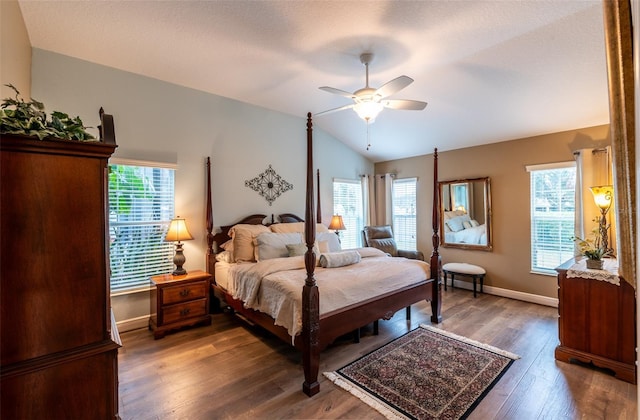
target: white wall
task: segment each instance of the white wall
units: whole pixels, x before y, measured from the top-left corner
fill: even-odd
[[[20,92],[21,96],[27,100],[30,96],[31,83],[30,78],[31,56],[31,46],[20,8],[18,2],[14,0],[1,0],[0,5],[0,93],[1,98],[12,97],[16,94],[11,89],[5,86],[5,84],[13,84]]]
[[[290,116],[225,98],[34,48],[32,62],[32,95],[45,104],[48,112],[59,110],[74,116],[79,114],[86,126],[98,126],[98,109],[103,106],[106,113],[113,114],[118,148],[114,156],[178,163],[176,175],[176,214],[186,218],[194,240],[185,243],[186,270],[204,269],[206,245],[205,212],[205,160],[208,155],[212,160],[213,214],[215,226],[231,224],[244,216],[255,213],[276,214],[290,212],[304,216],[306,163],[306,110],[301,110],[300,116]],[[364,157],[319,129],[314,131],[314,166],[321,171],[321,196],[323,220],[328,225],[332,211],[332,177],[356,179],[360,173],[373,173],[373,164]],[[271,205],[256,192],[244,186],[244,182],[262,173],[269,165],[295,188],[286,192]],[[119,323],[134,319],[144,320],[149,311],[148,293],[138,293],[133,295],[117,296],[112,299],[116,319]],[[217,77],[213,68],[210,77]]]

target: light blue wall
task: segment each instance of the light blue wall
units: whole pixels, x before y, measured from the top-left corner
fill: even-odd
[[[177,163],[176,180],[176,214],[186,218],[195,240],[185,243],[186,270],[204,269],[206,245],[205,214],[205,159],[212,157],[213,213],[215,226],[231,224],[244,216],[255,213],[274,214],[290,212],[304,216],[306,163],[306,109],[295,117],[214,95],[34,48],[32,60],[32,96],[45,104],[49,113],[56,110],[80,116],[87,126],[98,126],[98,108],[114,116],[118,148],[114,156]],[[356,179],[361,173],[373,173],[373,163],[320,129],[314,130],[314,166],[321,171],[321,196],[323,220],[328,225],[332,211],[332,181],[334,177]],[[285,192],[271,206],[255,192],[244,186],[244,182],[262,173],[269,166],[294,186],[293,190]],[[140,293],[135,296],[120,296],[112,300],[118,322],[147,316],[148,312],[148,295]],[[210,77],[217,77],[213,68]]]

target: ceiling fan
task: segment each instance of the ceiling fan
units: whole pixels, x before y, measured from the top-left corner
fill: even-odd
[[[359,60],[365,65],[366,75],[366,86],[352,93],[343,90],[325,86],[318,88],[326,92],[350,98],[354,101],[354,103],[325,111],[315,114],[317,116],[348,109],[354,109],[357,114],[368,123],[373,122],[379,113],[385,108],[404,110],[422,110],[426,107],[427,103],[422,101],[399,99],[386,99],[386,98],[403,89],[413,82],[413,79],[404,75],[393,79],[377,89],[373,88],[369,86],[369,65],[375,56],[371,53],[362,53]]]

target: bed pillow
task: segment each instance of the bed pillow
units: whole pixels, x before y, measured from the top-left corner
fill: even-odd
[[[297,256],[301,256],[305,255],[308,249],[306,243],[300,243],[298,244],[290,244],[286,245],[288,252],[288,256],[291,257]],[[320,254],[319,250],[319,246],[317,242],[315,242],[313,250],[316,257]]]
[[[252,262],[256,261],[255,256],[255,252],[254,239],[261,233],[270,232],[269,228],[263,225],[236,224],[229,231],[229,235],[233,241],[233,256],[235,262]]]
[[[458,216],[450,219],[446,221],[446,224],[452,232],[456,232],[460,231],[464,229],[463,222],[463,216]]]
[[[216,261],[221,262],[229,263],[233,262],[233,256],[231,252],[226,250],[224,251],[215,255]]]
[[[302,244],[302,235],[299,233],[281,233],[265,232],[260,234],[255,238],[256,254],[256,260],[260,261],[275,258],[289,257],[289,252],[287,246],[289,244]]]
[[[463,228],[466,229],[473,227],[472,223],[470,222],[472,221],[463,221]]]
[[[294,223],[278,223],[270,225],[271,231],[275,233],[292,233],[296,232],[300,233],[304,233],[305,227],[305,222],[296,222]],[[316,224],[316,232],[328,232],[328,228],[324,225],[320,223]]]
[[[326,252],[338,252],[342,250],[340,242],[338,236],[333,232],[328,231],[326,232],[320,232],[316,234],[316,239],[319,243],[327,241],[328,251]]]
[[[354,264],[360,262],[361,258],[360,254],[357,251],[354,250],[350,251],[345,251],[330,253],[321,254],[319,262],[320,266],[324,268],[334,268],[346,266]]]
[[[480,225],[478,221],[474,220],[471,220],[470,222],[472,226],[472,227],[476,227]]]

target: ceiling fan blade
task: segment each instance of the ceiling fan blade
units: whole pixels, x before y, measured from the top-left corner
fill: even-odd
[[[413,82],[413,79],[407,76],[403,75],[386,83],[375,92],[375,95],[379,95],[384,98],[393,94],[401,90],[406,87]]]
[[[428,104],[425,102],[413,100],[392,99],[390,100],[382,100],[381,102],[384,107],[393,109],[408,110],[423,110]]]
[[[330,93],[335,94],[353,99],[355,96],[353,93],[342,90],[335,88],[325,86],[318,88],[326,92]]]
[[[339,111],[347,109],[353,108],[355,104],[350,104],[348,105],[347,105],[336,108],[331,109],[317,113],[314,114],[314,116],[318,116],[322,115]]]

